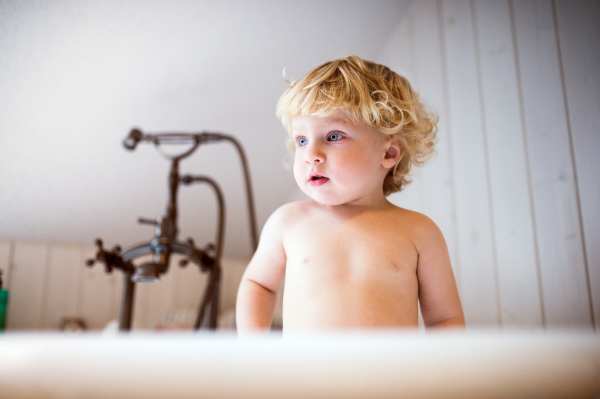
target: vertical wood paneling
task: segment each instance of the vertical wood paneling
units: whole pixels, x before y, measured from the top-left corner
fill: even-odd
[[[90,247],[82,249],[83,257],[80,266],[82,270],[82,282],[80,310],[81,317],[85,320],[88,329],[93,330],[103,329],[110,320],[117,319],[113,309],[113,303],[116,302],[121,287],[120,283],[119,272],[114,270],[110,275],[105,273],[103,265],[97,264],[90,268],[84,267],[84,259],[89,259],[94,258],[96,250]]]
[[[135,284],[135,289],[134,304],[132,312],[131,328],[136,330],[149,328],[149,300],[151,288],[150,289],[150,284],[157,284],[155,283],[143,283],[139,284]]]
[[[525,326],[542,327],[542,316],[534,233],[525,148],[515,62],[508,1],[477,1],[475,5],[480,58],[487,145],[487,152],[489,159],[493,214],[502,316],[504,326]]]
[[[450,138],[447,126],[448,121],[444,99],[444,88],[441,53],[440,35],[438,23],[437,4],[436,0],[426,0],[418,3],[414,10],[414,47],[419,50],[414,52],[414,84],[422,99],[439,117],[438,130],[438,139],[436,145],[436,154],[421,168],[422,194],[422,211],[438,225],[443,233],[447,243],[453,265],[456,269],[456,255],[454,218],[455,212],[452,173],[453,169],[450,158]]]
[[[407,22],[410,17],[410,14],[406,14],[389,38],[380,57],[376,60],[387,66],[396,72],[404,76],[408,76],[410,72],[409,69],[409,60],[410,58],[408,40],[409,35]]]
[[[386,65],[394,71],[412,81],[414,64],[414,23],[412,15],[407,15],[401,26],[396,31],[390,40],[389,45],[386,51]],[[390,202],[398,206],[415,211],[422,211],[422,191],[421,187],[422,183],[420,168],[413,168],[411,172],[412,182],[404,188],[401,192],[392,194],[388,198]]]
[[[600,3],[596,1],[555,1],[556,16],[564,85],[575,164],[581,216],[582,220],[590,297],[596,329],[600,328],[600,172]]]
[[[114,271],[109,280],[111,287],[110,305],[109,310],[109,314],[110,320],[118,320],[122,292],[123,278],[123,273],[116,271]]]
[[[47,285],[46,296],[43,302],[44,311],[43,313],[42,328],[54,330],[58,330],[62,317],[77,317],[77,313],[80,285],[80,277],[83,267],[81,263],[82,254],[81,249],[76,247],[52,246],[50,252],[47,276]]]
[[[468,325],[498,325],[499,317],[495,270],[495,257],[492,238],[487,171],[477,72],[470,1],[442,1],[445,48],[447,70],[449,126],[452,133],[452,157],[454,161],[456,208],[456,223],[458,247],[457,261],[461,288],[460,293]]]
[[[243,274],[249,262],[249,261],[229,259],[222,259],[223,267],[220,298],[220,309],[225,310],[235,308],[237,293]]]
[[[120,305],[123,274],[118,269],[107,275],[102,264],[96,264],[93,268],[85,267],[85,260],[94,258],[96,250],[92,247],[68,246],[56,244],[36,244],[17,242],[17,252],[15,256],[14,293],[11,289],[11,300],[8,329],[58,329],[61,317],[82,317],[90,331],[104,329],[108,322],[118,318],[118,309]],[[175,325],[194,322],[207,279],[207,274],[201,274],[197,266],[190,263],[186,269],[179,268],[180,254],[174,254],[169,270],[158,283],[137,283],[136,288],[133,329],[154,329],[158,325],[173,322],[165,315],[178,316]],[[248,261],[227,258],[222,260],[223,266],[220,301],[220,311],[234,309],[239,284]],[[0,241],[0,267],[8,267],[12,253],[10,241]],[[135,260],[137,264],[150,260],[149,256]]]
[[[180,286],[177,294],[179,306],[181,308],[189,308],[198,309],[200,302],[206,286],[207,278],[207,274],[200,272],[197,266],[193,265],[189,265],[186,269],[180,270],[181,276]]]
[[[400,200],[404,207],[411,210],[422,213],[424,210],[424,196],[426,195],[425,188],[423,184],[423,172],[422,167],[413,167],[410,172],[412,182],[404,188],[400,194]],[[415,63],[417,51],[415,39],[415,24],[418,23],[415,18],[411,13],[406,22],[407,36],[406,45],[408,53],[407,52],[406,71],[405,76],[410,82],[414,82],[416,71],[416,65]]]
[[[180,268],[176,263],[171,269],[169,273],[173,273],[174,277],[177,281],[177,285],[174,294],[174,308],[178,313],[176,323],[183,324],[193,322],[197,313],[198,309],[207,281],[207,273],[201,273],[199,268],[190,262],[186,268]]]
[[[42,326],[43,299],[45,298],[46,282],[46,273],[48,257],[48,246],[44,244],[29,243],[21,242],[15,242],[14,262],[11,274],[10,295],[10,301],[8,309],[7,322],[7,329],[13,330],[36,329],[40,329]]]
[[[162,275],[159,282],[155,283],[138,283],[137,286],[145,285],[148,289],[148,315],[146,328],[154,329],[160,323],[164,323],[166,313],[175,311],[175,281],[177,280],[173,271],[178,267],[178,258],[172,257],[169,269],[166,274]]]
[[[550,0],[513,1],[516,39],[524,118],[531,175],[534,210],[541,274],[541,280],[546,322],[547,327],[591,327],[591,321],[581,231],[579,220],[575,180],[561,79],[552,5]]]

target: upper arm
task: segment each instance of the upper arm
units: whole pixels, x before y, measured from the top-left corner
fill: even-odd
[[[452,318],[456,318],[464,322],[464,316],[458,293],[457,287],[446,243],[442,233],[435,223],[423,215],[423,220],[419,225],[416,242],[418,254],[417,275],[419,287],[419,298],[423,319],[427,327]]]
[[[258,247],[243,276],[243,280],[247,279],[255,282],[272,292],[277,292],[284,278],[285,273],[286,257],[283,245],[283,234],[288,221],[288,211],[285,206],[276,210],[269,218],[263,228]]]

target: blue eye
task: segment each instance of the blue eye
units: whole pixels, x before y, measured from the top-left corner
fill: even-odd
[[[302,137],[298,139],[298,144],[301,146],[303,146],[307,144],[308,142],[306,138]]]
[[[331,141],[338,141],[342,139],[342,135],[338,133],[331,133],[328,138],[330,142]]]

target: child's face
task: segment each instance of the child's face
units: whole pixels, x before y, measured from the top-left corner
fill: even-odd
[[[346,204],[369,205],[376,204],[383,199],[383,180],[389,168],[386,163],[385,158],[390,139],[371,126],[363,122],[355,124],[345,120],[343,111],[339,110],[327,117],[311,116],[297,116],[292,119],[292,134],[295,145],[294,174],[297,183],[304,193],[316,201],[325,205],[337,205]]]

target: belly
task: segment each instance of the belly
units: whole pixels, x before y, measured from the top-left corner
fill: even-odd
[[[342,263],[329,259],[288,264],[286,268],[286,279],[283,303],[283,315],[284,331],[354,328],[416,327],[418,323],[418,286],[415,269],[412,265],[393,264],[384,260],[380,260],[370,263],[362,262],[355,258]]]

